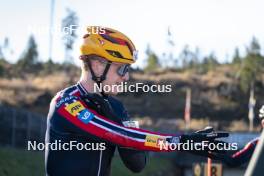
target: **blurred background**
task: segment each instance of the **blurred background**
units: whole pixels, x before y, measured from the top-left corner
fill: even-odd
[[[263,6],[264,2],[260,0],[228,0],[219,1],[213,0],[188,0],[184,1],[172,0],[155,1],[145,0],[126,1],[116,0],[94,1],[52,0],[39,2],[31,0],[24,1],[10,0],[0,2],[1,21],[0,36],[0,175],[44,175],[44,152],[27,152],[27,141],[32,140],[43,142],[46,128],[46,117],[51,99],[58,91],[77,82],[80,76],[79,47],[86,26],[96,25],[109,27],[119,30],[131,38],[139,51],[139,58],[131,73],[131,83],[142,82],[149,85],[172,85],[172,93],[153,93],[149,92],[125,93],[118,95],[119,100],[123,101],[131,117],[138,120],[142,128],[163,132],[173,133],[196,130],[210,125],[219,130],[231,131],[230,141],[238,142],[240,148],[250,140],[258,136],[261,129],[258,113],[259,108],[264,104],[264,32],[264,25],[261,21],[264,16]],[[206,158],[194,157],[185,153],[175,153],[167,154],[150,153],[149,164],[142,174],[133,174],[125,168],[116,155],[113,165],[113,175],[195,175],[195,168],[203,169]],[[230,169],[223,164],[219,163],[215,167],[219,170],[218,175],[243,175],[246,166],[234,169]]]

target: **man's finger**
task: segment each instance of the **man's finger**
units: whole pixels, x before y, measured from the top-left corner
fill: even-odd
[[[198,133],[200,134],[201,133],[209,133],[213,132],[213,127],[209,126],[208,126],[203,129],[195,132]]]

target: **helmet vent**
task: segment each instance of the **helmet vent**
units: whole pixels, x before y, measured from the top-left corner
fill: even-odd
[[[119,58],[123,58],[123,57],[119,52],[111,50],[106,50],[109,54],[115,57]]]
[[[85,34],[83,37],[84,40],[86,38],[89,37],[89,34]]]

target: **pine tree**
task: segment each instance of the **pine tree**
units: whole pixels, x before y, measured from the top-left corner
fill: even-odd
[[[157,70],[160,66],[159,59],[157,55],[151,50],[149,45],[148,44],[146,52],[147,56],[147,66],[145,67],[145,71],[153,71]]]
[[[240,64],[241,63],[241,59],[242,59],[240,55],[239,49],[237,48],[235,48],[233,59],[232,63],[235,64]]]
[[[241,69],[240,80],[240,86],[243,91],[246,92],[248,91],[251,85],[254,86],[256,81],[263,72],[264,58],[261,54],[260,51],[261,51],[261,47],[258,41],[254,36],[248,48],[247,49],[247,53],[245,58],[243,61],[243,68]]]
[[[62,21],[62,30],[64,33],[63,37],[62,38],[65,50],[65,63],[73,63],[73,59],[71,55],[71,51],[73,50],[73,46],[76,38],[77,38],[76,30],[78,26],[78,22],[79,20],[77,15],[75,11],[72,10],[67,8],[66,10],[67,14],[67,15]]]
[[[33,35],[32,34],[29,38],[27,48],[21,58],[18,60],[17,65],[18,71],[32,72],[33,71],[37,69],[35,68],[34,70],[34,68],[38,63],[38,57],[37,44],[35,40]]]

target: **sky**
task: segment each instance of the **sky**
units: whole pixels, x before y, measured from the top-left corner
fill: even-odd
[[[139,58],[137,66],[143,66],[145,57],[145,51],[148,44],[160,56],[171,51],[177,56],[187,43],[192,50],[199,46],[201,55],[207,55],[213,51],[221,62],[230,61],[235,47],[239,48],[242,54],[245,52],[245,48],[254,36],[258,39],[260,44],[264,47],[264,25],[263,21],[264,13],[264,1],[260,0],[155,0],[135,0],[131,1],[125,0],[99,0],[95,1],[89,0],[84,1],[78,0],[55,0],[54,22],[53,24],[56,29],[60,29],[61,21],[66,15],[66,7],[76,11],[79,18],[79,24],[81,27],[95,25],[111,27],[124,33],[131,38],[139,51]],[[6,50],[5,53],[6,57],[9,61],[14,62],[21,56],[27,45],[28,38],[32,32],[37,42],[40,59],[44,61],[48,59],[49,55],[49,32],[50,6],[51,0],[41,1],[26,0],[22,1],[14,0],[0,1],[0,19],[1,23],[0,32],[0,45],[3,45],[4,38],[8,36],[10,47],[13,52]],[[63,33],[59,31],[54,32],[52,57],[55,62],[62,62],[64,59],[64,52],[63,43],[61,39]],[[78,63],[79,47],[81,40],[75,42],[73,54],[75,63]],[[172,34],[172,38],[175,44],[172,48],[167,42],[167,36],[168,26]],[[83,36],[82,29],[78,34]]]

